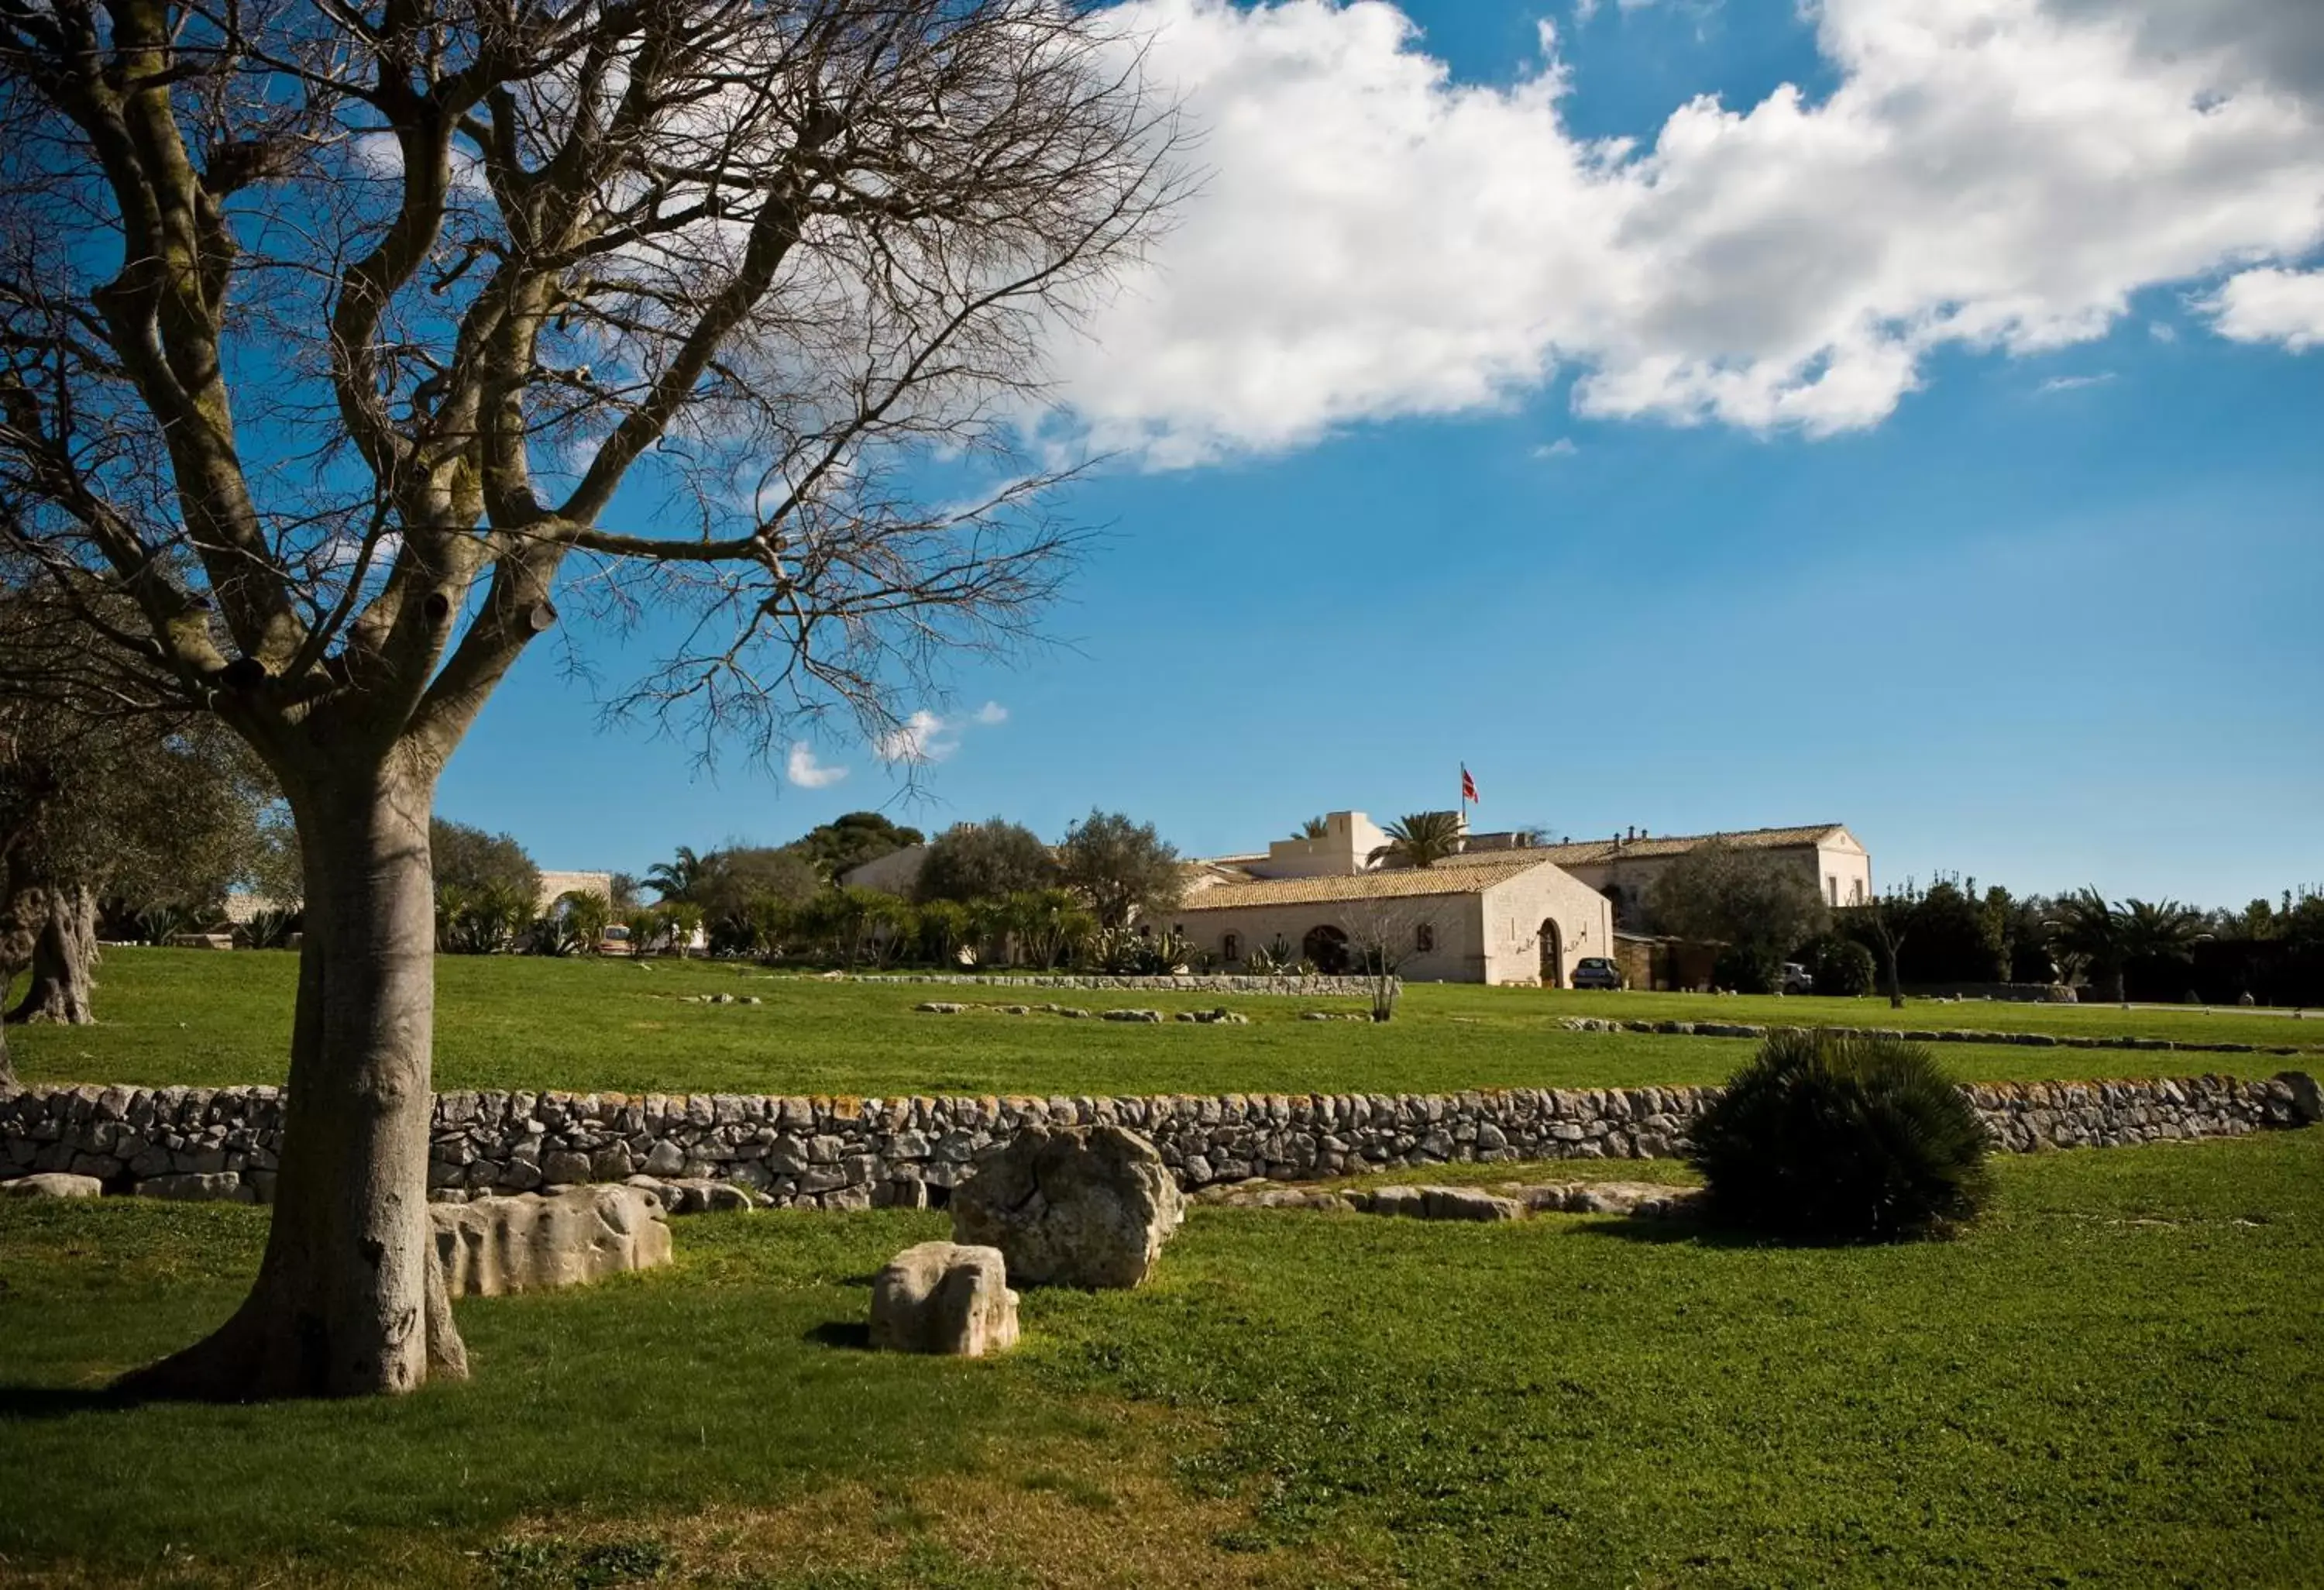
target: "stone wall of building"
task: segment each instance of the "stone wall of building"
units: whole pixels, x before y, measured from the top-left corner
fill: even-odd
[[[997,975],[916,973],[857,975],[853,981],[895,984],[1064,990],[1091,992],[1224,994],[1370,998],[1371,980],[1361,976],[1279,976],[1216,974],[1170,975],[1115,975],[1098,974],[1046,974]]]
[[[642,1095],[463,1092],[436,1099],[430,1195],[440,1199],[644,1176],[736,1183],[780,1206],[843,1208],[943,1204],[975,1155],[1028,1123],[1120,1123],[1148,1135],[1188,1189],[1256,1177],[1293,1180],[1473,1160],[1658,1158],[1678,1153],[1688,1122],[1717,1093],[1714,1088],[1516,1089],[1443,1095],[1240,1095],[1110,1097],[842,1099],[727,1095]],[[97,1176],[115,1192],[266,1201],[281,1147],[282,1090],[263,1086],[220,1089],[84,1086],[29,1090],[0,1102],[0,1181],[51,1170]],[[2227,1136],[2314,1123],[2324,1111],[2314,1079],[2300,1072],[2264,1081],[2211,1077],[1973,1086],[1966,1091],[2004,1149],[2017,1151]]]

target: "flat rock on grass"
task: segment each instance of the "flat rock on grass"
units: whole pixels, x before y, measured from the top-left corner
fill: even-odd
[[[36,1174],[0,1184],[0,1195],[23,1198],[97,1198],[104,1194],[104,1183],[97,1177],[58,1172]]]
[[[666,1265],[672,1258],[671,1236],[659,1203],[641,1189],[625,1186],[579,1187],[552,1195],[524,1194],[428,1206],[449,1296],[493,1296],[587,1283],[611,1274]]]
[[[876,1349],[973,1357],[1006,1351],[1019,1339],[1018,1295],[1008,1289],[1004,1256],[998,1248],[930,1241],[902,1251],[883,1268],[873,1283],[869,1341]]]

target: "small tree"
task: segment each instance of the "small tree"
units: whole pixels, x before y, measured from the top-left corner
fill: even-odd
[[[1812,879],[1776,855],[1712,838],[1669,863],[1653,883],[1648,902],[1651,917],[1660,931],[1688,938],[1727,945],[1729,968],[1740,958],[1750,980],[1766,986],[1780,986],[1780,965],[1792,948],[1822,929],[1829,920],[1828,909]]]
[[[1351,957],[1370,985],[1372,1020],[1377,1023],[1391,1021],[1402,990],[1400,966],[1418,950],[1423,937],[1436,932],[1436,901],[1425,897],[1365,899],[1351,902],[1340,914],[1339,924],[1346,936]]]
[[[1177,907],[1184,894],[1183,866],[1176,847],[1162,840],[1153,824],[1136,824],[1126,814],[1101,812],[1093,809],[1086,818],[1071,826],[1056,852],[1061,881],[1090,907],[1101,927],[1120,928],[1139,918],[1155,919]]]
[[[166,908],[174,920],[214,920],[229,886],[252,871],[261,851],[261,822],[272,795],[263,770],[216,723],[201,718],[104,715],[94,702],[32,698],[0,701],[0,1000],[15,975],[29,969],[32,981],[6,1020],[79,1024],[92,1021],[100,904],[117,919]]]
[[[964,902],[1042,891],[1054,887],[1058,876],[1057,861],[1048,846],[1028,828],[997,817],[980,824],[957,826],[930,842],[914,889],[918,901],[951,900]]]
[[[1909,888],[1903,892],[1893,891],[1862,904],[1845,909],[1837,918],[1841,929],[1879,956],[1891,1009],[1903,1009],[1905,1003],[1900,979],[1899,957],[1909,935],[1914,899]]]
[[[429,846],[433,881],[439,892],[449,887],[473,895],[492,890],[503,896],[524,898],[529,908],[539,900],[541,890],[541,872],[521,843],[509,834],[492,835],[482,828],[436,817],[430,820]]]

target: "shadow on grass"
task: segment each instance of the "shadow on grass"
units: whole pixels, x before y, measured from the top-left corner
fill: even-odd
[[[62,1418],[87,1411],[124,1410],[139,1406],[141,1400],[108,1387],[88,1388],[0,1384],[0,1422],[28,1421]]]
[[[815,1345],[844,1350],[869,1352],[871,1347],[868,1324],[861,1321],[826,1321],[814,1327],[803,1334],[802,1340]]]
[[[1764,1232],[1703,1221],[1622,1216],[1577,1223],[1571,1234],[1605,1239],[1611,1238],[1646,1245],[1692,1244],[1712,1249],[1831,1250],[1896,1244],[1875,1240],[1819,1234]]]

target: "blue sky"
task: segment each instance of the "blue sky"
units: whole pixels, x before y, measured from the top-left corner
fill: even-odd
[[[545,865],[641,870],[678,845],[781,841],[842,811],[877,805],[925,827],[1001,812],[1050,834],[1094,804],[1153,820],[1190,855],[1255,846],[1327,808],[1394,813],[1450,803],[1464,759],[1482,788],[1479,821],[1583,836],[1844,820],[1870,848],[1882,882],[1952,870],[2034,891],[2080,886],[2223,904],[2324,880],[2324,623],[2323,350],[2299,334],[2225,336],[2220,280],[2258,260],[2305,273],[2324,190],[2282,232],[2219,242],[2216,268],[2190,274],[2171,252],[2096,312],[2051,270],[2052,245],[2021,230],[2025,293],[2045,294],[2043,334],[1928,338],[1891,391],[1849,396],[1845,424],[1765,418],[1748,396],[1607,398],[1589,386],[1649,335],[1707,335],[1717,368],[1767,369],[1766,393],[1802,393],[1852,356],[1748,342],[1782,282],[1642,315],[1634,330],[1591,310],[1509,370],[1489,354],[1479,394],[1447,396],[1434,369],[1389,371],[1318,399],[1312,422],[1190,413],[1185,395],[1105,384],[1112,368],[1152,364],[1150,342],[1076,353],[1066,401],[1201,441],[1130,457],[1074,489],[1066,512],[1106,530],[1048,626],[1060,642],[1007,669],[966,669],[937,711],[957,725],[914,800],[858,745],[816,745],[845,779],[807,790],[733,756],[706,777],[687,744],[599,726],[596,702],[542,651],[519,666],[443,779],[442,814],[518,835]],[[1672,113],[1702,92],[1740,113],[1789,82],[1821,106],[1849,69],[1788,6],[1730,2],[1554,13],[1560,136],[1654,142]],[[1440,110],[1470,88],[1517,97],[1542,74],[1541,7],[1470,1],[1404,8],[1419,31],[1393,46],[1397,62],[1440,61],[1450,76],[1425,93]],[[2005,272],[1968,291],[1915,287],[1946,304],[2021,297]],[[1803,273],[1849,251],[1797,239]],[[1194,289],[1181,273],[1156,297],[1171,314]],[[1277,414],[1308,400],[1305,387],[1267,395]],[[1317,30],[1361,20],[1311,6]],[[991,701],[1006,721],[964,721]]]

